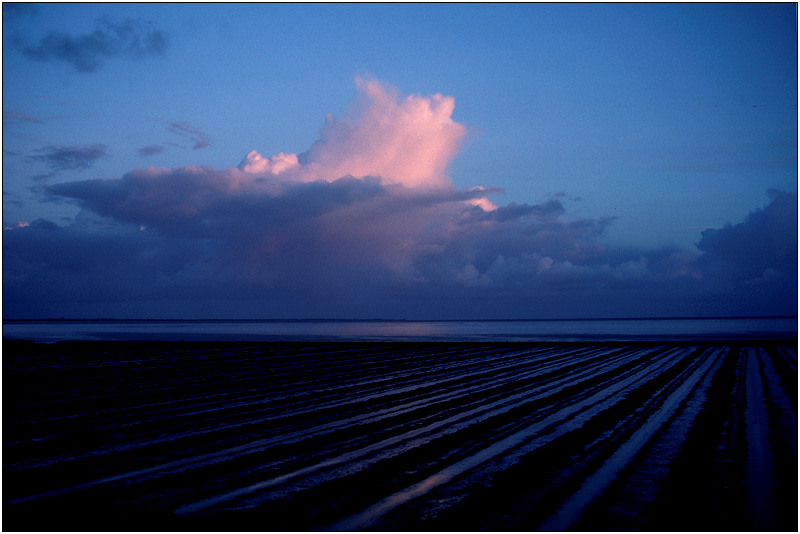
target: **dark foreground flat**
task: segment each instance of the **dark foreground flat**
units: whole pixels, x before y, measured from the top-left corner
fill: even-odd
[[[257,531],[360,530],[448,531],[505,530],[797,531],[797,342],[505,343],[217,343],[93,342],[41,344],[5,341],[3,345],[3,527],[7,531]]]

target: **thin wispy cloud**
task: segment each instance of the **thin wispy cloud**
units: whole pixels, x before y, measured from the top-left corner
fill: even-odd
[[[92,33],[81,35],[71,35],[61,32],[50,32],[36,44],[25,44],[22,38],[16,38],[16,45],[25,56],[38,61],[53,62],[64,62],[74,67],[77,71],[87,73],[95,71],[108,61],[116,58],[129,59],[139,59],[165,55],[169,45],[169,35],[149,21],[127,19],[118,21],[106,16],[97,20],[95,29]]]
[[[139,156],[144,158],[149,156],[156,155],[163,152],[166,148],[162,145],[149,145],[139,149],[138,152]]]
[[[39,123],[43,123],[43,120],[25,113],[18,110],[12,109],[7,109],[3,108],[3,122],[18,122]]]
[[[86,144],[84,145],[56,145],[46,146],[36,150],[37,154],[28,157],[32,160],[44,163],[51,169],[55,171],[80,170],[90,169],[92,160],[96,160],[104,157],[108,154],[109,146],[102,144]]]
[[[210,143],[210,137],[198,128],[186,122],[169,122],[166,127],[169,132],[190,140],[193,144],[192,149],[197,150],[211,146]]]

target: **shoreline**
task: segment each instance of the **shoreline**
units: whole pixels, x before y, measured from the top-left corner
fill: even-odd
[[[510,321],[303,321],[170,321],[3,322],[3,340],[24,339],[40,342],[53,342],[65,340],[129,341],[276,342],[601,342],[767,340],[797,340],[798,323],[795,317],[754,318],[650,319]]]

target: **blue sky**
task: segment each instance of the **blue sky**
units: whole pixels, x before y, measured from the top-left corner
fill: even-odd
[[[797,47],[796,4],[5,4],[3,10],[3,316],[480,318],[784,314],[796,312]],[[291,154],[280,169],[271,156]]]

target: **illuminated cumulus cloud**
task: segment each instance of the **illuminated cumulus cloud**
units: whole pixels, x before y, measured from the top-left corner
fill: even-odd
[[[288,170],[293,170],[299,168],[298,156],[294,153],[286,154],[282,152],[271,157],[262,157],[256,150],[252,150],[239,165],[239,169],[252,174],[261,174],[278,175],[283,173]]]
[[[238,168],[248,173],[273,175],[287,179],[301,181],[331,181],[347,175],[359,178],[367,176],[379,177],[386,183],[395,183],[410,187],[445,187],[451,185],[445,173],[448,164],[456,154],[466,134],[466,127],[453,121],[451,117],[455,103],[454,98],[437,94],[429,97],[411,95],[401,99],[396,91],[376,81],[357,78],[356,83],[360,97],[343,118],[328,116],[320,133],[320,138],[308,151],[299,155],[283,153],[267,158],[253,151],[242,162]]]

